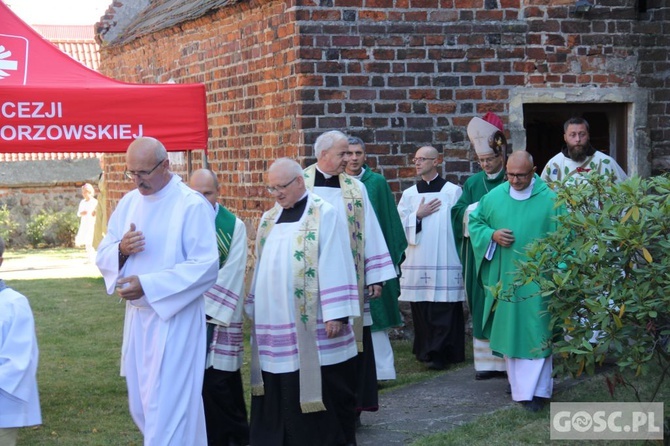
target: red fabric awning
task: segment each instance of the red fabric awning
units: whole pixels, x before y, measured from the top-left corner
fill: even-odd
[[[12,12],[4,3],[0,0],[0,152],[12,153],[31,152],[125,152],[129,144],[138,136],[151,136],[160,140],[169,151],[206,149],[208,136],[205,87],[201,84],[129,84],[110,79],[88,68],[71,58],[41,36]]]

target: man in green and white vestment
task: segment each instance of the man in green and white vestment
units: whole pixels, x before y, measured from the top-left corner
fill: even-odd
[[[306,187],[332,205],[339,213],[342,221],[347,227],[351,251],[357,275],[362,317],[353,320],[355,334],[359,351],[356,392],[358,400],[358,411],[378,411],[377,381],[370,327],[372,323],[369,300],[380,296],[385,281],[397,277],[394,265],[385,242],[383,233],[369,199],[365,186],[359,181],[344,173],[348,160],[348,137],[342,132],[334,130],[323,133],[316,140],[314,146],[317,162],[304,170]]]
[[[358,289],[346,228],[336,209],[324,200],[306,190],[301,166],[289,158],[280,158],[271,165],[267,176],[268,190],[276,200],[275,206],[262,215],[256,238],[256,265],[250,291],[244,308],[253,321],[251,375],[252,392],[251,411],[251,445],[305,445],[334,446],[355,444],[356,397],[355,392],[357,346],[349,318],[360,316]]]
[[[504,168],[506,153],[506,140],[503,133],[502,119],[490,112],[481,119],[476,117],[471,120],[467,128],[468,135],[482,170],[467,179],[463,186],[463,193],[452,209],[452,221],[456,243],[462,265],[468,304],[472,320],[475,379],[480,380],[498,377],[505,377],[505,360],[492,354],[488,340],[483,337],[482,317],[485,294],[480,282],[477,280],[476,265],[468,230],[468,221],[470,213],[476,208],[481,198],[506,180]]]
[[[553,388],[551,346],[552,329],[549,315],[546,311],[549,297],[540,296],[538,284],[530,283],[515,290],[511,300],[500,299],[496,300],[487,287],[501,284],[503,292],[510,289],[514,281],[515,262],[527,260],[524,248],[531,242],[557,229],[556,217],[564,210],[555,207],[555,193],[536,175],[532,156],[523,150],[510,154],[506,169],[509,182],[497,187],[482,198],[476,210],[470,215],[469,228],[473,250],[479,266],[479,276],[486,291],[483,319],[484,335],[489,338],[492,351],[505,357],[513,400],[521,402],[531,411],[538,411],[551,396]]]

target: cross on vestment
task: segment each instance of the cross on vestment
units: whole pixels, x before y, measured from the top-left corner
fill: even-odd
[[[424,272],[424,275],[419,278],[422,279],[423,279],[425,284],[427,284],[430,278],[431,280],[431,277],[427,275],[427,272],[426,272]]]

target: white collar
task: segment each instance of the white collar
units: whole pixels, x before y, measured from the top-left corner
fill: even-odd
[[[535,181],[535,177],[533,177],[530,184],[524,189],[520,191],[516,190],[510,186],[510,197],[518,201],[522,201],[527,200],[531,196],[533,189]]]

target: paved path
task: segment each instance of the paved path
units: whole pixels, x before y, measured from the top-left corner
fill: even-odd
[[[423,436],[447,431],[502,408],[515,406],[507,392],[507,379],[495,379],[483,381],[474,381],[474,371],[471,366],[456,370],[446,372],[426,381],[391,390],[380,394],[380,410],[376,412],[364,412],[361,417],[363,426],[357,430],[357,442],[359,446],[370,446],[407,445]]]
[[[57,279],[62,278],[97,277],[101,277],[100,273],[94,263],[87,262],[87,258],[83,249],[80,253],[71,254],[70,258],[62,259],[54,259],[52,255],[51,257],[40,256],[38,249],[34,255],[14,256],[10,250],[5,254],[3,263],[0,269],[0,278],[7,280]]]

